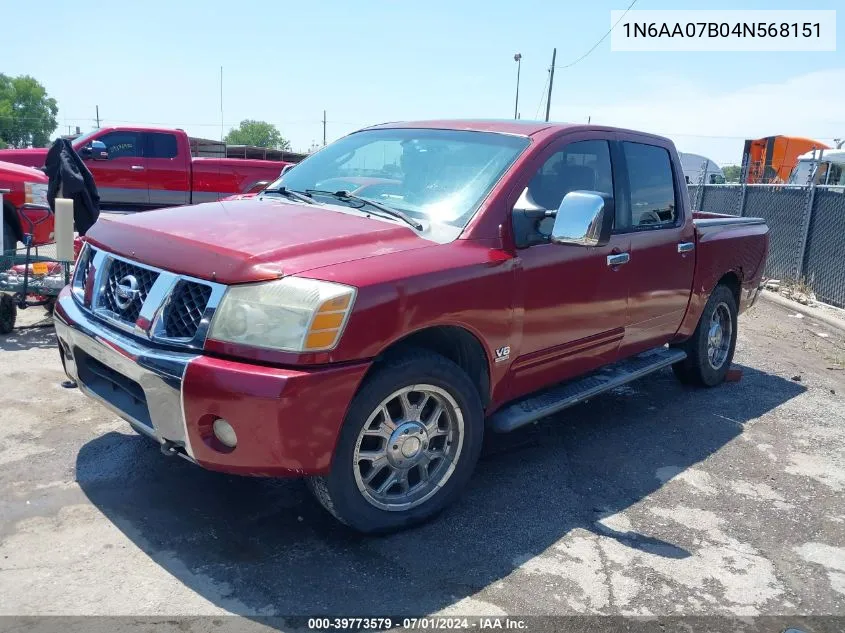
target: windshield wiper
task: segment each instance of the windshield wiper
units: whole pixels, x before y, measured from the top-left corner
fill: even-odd
[[[314,200],[308,196],[293,190],[288,189],[284,187],[280,187],[272,189],[264,189],[259,195],[268,193],[277,194],[308,204],[319,204]]]
[[[360,197],[343,190],[333,192],[324,190],[306,189],[305,193],[310,195],[314,194],[334,197],[340,200],[346,200],[358,202],[369,205],[382,212],[391,216],[402,220],[417,230],[423,230],[424,228],[420,222],[412,218],[405,213],[399,210],[366,198]]]

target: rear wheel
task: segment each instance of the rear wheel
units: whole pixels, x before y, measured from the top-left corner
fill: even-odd
[[[12,296],[4,293],[0,293],[0,334],[7,334],[13,331],[16,319],[17,308]]]
[[[673,365],[674,372],[680,381],[686,384],[692,384],[710,387],[715,386],[723,382],[732,362],[735,350],[737,333],[737,305],[733,292],[727,286],[719,285],[714,290],[705,306],[695,331],[690,339],[677,346],[688,354],[686,359]]]
[[[465,486],[477,462],[483,439],[483,412],[479,394],[466,374],[449,359],[420,349],[386,362],[367,379],[353,400],[341,431],[329,476],[310,478],[309,486],[321,504],[339,520],[362,532],[388,532],[422,522],[438,513],[456,499]]]

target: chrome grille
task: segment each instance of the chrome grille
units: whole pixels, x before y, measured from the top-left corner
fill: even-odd
[[[73,295],[79,305],[113,326],[135,336],[171,346],[199,349],[203,347],[211,320],[226,290],[226,285],[174,273],[131,261],[123,257],[86,244],[74,274]],[[91,287],[90,303],[86,302],[85,289]]]
[[[86,245],[81,252],[75,265],[74,274],[72,281],[72,291],[80,300],[84,302],[84,294],[87,283],[92,270],[93,260],[93,249]]]
[[[100,298],[99,306],[117,314],[119,319],[134,324],[148,295],[150,290],[158,277],[158,273],[149,269],[136,266],[119,259],[113,259],[108,269],[106,283]],[[117,286],[121,281],[132,277],[136,280],[138,293],[136,297],[127,305],[121,307],[117,293]]]
[[[212,288],[205,284],[182,280],[176,284],[169,303],[165,309],[164,326],[165,336],[169,338],[193,338],[197,331],[211,296]]]

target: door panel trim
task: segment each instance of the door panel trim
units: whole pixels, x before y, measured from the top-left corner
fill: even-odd
[[[511,370],[517,372],[536,369],[547,364],[553,364],[567,357],[587,351],[609,344],[617,343],[622,340],[625,332],[624,326],[610,330],[545,349],[539,350],[519,357],[511,364]]]
[[[110,203],[133,204],[146,205],[149,201],[148,190],[146,187],[142,188],[125,188],[103,187],[98,187],[98,192],[101,199],[101,205]]]

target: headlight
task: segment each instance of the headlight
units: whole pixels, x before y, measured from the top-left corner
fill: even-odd
[[[25,203],[43,206],[48,206],[47,194],[48,186],[49,185],[40,183],[24,182],[25,192]]]
[[[294,277],[267,282],[229,287],[213,318],[209,334],[211,339],[265,348],[297,352],[323,351],[335,347],[340,338],[354,302],[356,291],[354,287],[328,282]]]

